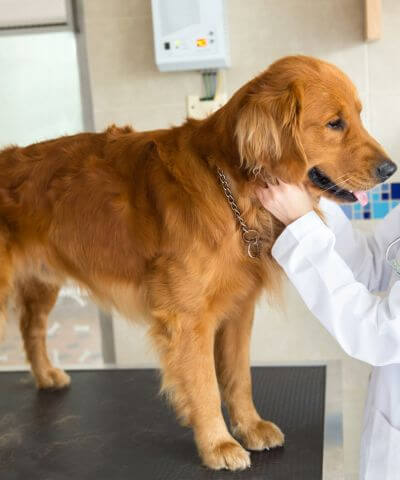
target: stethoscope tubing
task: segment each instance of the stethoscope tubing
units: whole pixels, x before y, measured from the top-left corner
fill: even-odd
[[[392,241],[388,246],[386,250],[385,258],[387,263],[389,264],[395,273],[399,276],[400,276],[400,262],[396,258],[392,260],[389,260],[389,253],[393,246],[399,242],[400,242],[400,237],[398,237]]]

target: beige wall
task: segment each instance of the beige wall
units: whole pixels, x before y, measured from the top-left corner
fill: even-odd
[[[382,41],[371,44],[363,43],[363,0],[228,0],[228,23],[231,42],[232,66],[226,73],[226,89],[229,96],[241,85],[282,55],[297,53],[311,54],[332,61],[348,73],[357,86],[364,104],[364,117],[366,124],[384,145],[395,160],[400,146],[400,59],[400,2],[396,0],[383,0],[384,26]],[[154,64],[152,37],[150,0],[85,0],[89,60],[96,128],[100,130],[111,123],[123,124],[129,123],[138,129],[152,129],[181,123],[185,117],[185,95],[201,93],[200,75],[196,72],[174,73],[159,73]],[[364,397],[369,368],[359,362],[349,359],[309,313],[293,289],[287,285],[287,310],[285,314],[279,313],[262,301],[258,307],[252,344],[252,363],[319,361],[343,358],[344,392],[345,449],[347,480],[357,478],[358,446]],[[156,360],[145,342],[143,330],[116,321],[117,353],[120,362],[139,366],[155,364]],[[361,226],[368,228],[369,224],[365,222]]]
[[[396,0],[383,0],[384,28],[382,41],[366,44],[363,40],[363,0],[227,0],[232,66],[226,73],[226,90],[229,95],[276,59],[287,54],[302,53],[317,56],[333,62],[347,72],[359,89],[364,105],[364,116],[366,123],[394,156],[400,147],[399,125],[397,112],[400,105],[400,63],[399,59],[400,39],[400,3]],[[195,72],[159,73],[154,62],[150,0],[84,0],[96,128],[102,129],[113,121],[119,124],[129,123],[138,129],[152,129],[181,123],[185,117],[185,95],[201,93],[200,75]]]

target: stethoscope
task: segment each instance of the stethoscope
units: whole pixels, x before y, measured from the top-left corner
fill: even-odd
[[[399,277],[400,275],[400,261],[395,258],[391,260],[390,258],[389,260],[389,253],[393,246],[399,242],[400,242],[400,237],[398,237],[389,244],[386,250],[385,258],[387,262]]]

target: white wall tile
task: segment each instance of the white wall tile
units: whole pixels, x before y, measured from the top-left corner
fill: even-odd
[[[370,95],[371,123],[371,132],[380,143],[382,144],[389,155],[396,163],[400,165],[400,94],[382,93],[383,94],[374,93]],[[398,171],[392,179],[400,180],[400,172]]]
[[[138,17],[108,18],[92,19],[86,16],[87,46],[89,54],[89,64],[93,81],[94,92],[98,81],[103,82],[117,81],[120,76],[145,70],[152,74],[156,73],[156,68],[154,64],[153,41],[151,26],[151,18],[147,16],[142,18]]]
[[[150,130],[158,128],[164,128],[179,125],[185,118],[186,113],[184,104],[174,104],[164,105],[160,104],[147,107],[135,107],[133,104],[129,109],[121,110],[123,109],[115,110],[109,109],[101,111],[95,109],[96,130],[102,130],[112,123],[119,125],[123,125],[127,124],[132,126],[135,130]]]
[[[85,0],[85,9],[86,15],[92,19],[97,19],[101,18],[106,19],[119,18],[134,17],[151,16],[151,1],[149,0]]]
[[[397,0],[383,0],[383,11],[382,38],[378,41],[368,44],[369,61],[370,87],[372,93],[385,93],[400,94],[400,2]]]
[[[245,2],[238,0],[228,1],[229,26],[232,54],[232,68],[228,72],[229,82],[236,88],[240,86],[235,80],[235,68],[247,69],[250,77],[267,67],[273,61],[283,56],[300,53],[319,57],[336,64],[346,71],[360,90],[365,90],[365,63],[363,39],[363,15],[359,0],[340,0],[336,1],[326,0],[287,0],[283,2],[272,0],[253,0]]]

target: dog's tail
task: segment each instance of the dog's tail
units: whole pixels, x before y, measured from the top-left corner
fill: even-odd
[[[7,319],[9,311],[9,304],[11,299],[12,293],[12,283],[9,279],[12,275],[4,275],[4,277],[0,279],[0,341],[1,343],[4,339]],[[2,258],[0,254],[0,263]]]
[[[0,342],[4,341],[6,323],[7,317],[7,303],[6,301],[1,305],[0,306]]]
[[[0,213],[0,343],[4,338],[5,330],[8,313],[8,308],[9,302],[13,293],[14,277],[14,269],[13,258],[9,242],[8,243],[9,233],[2,223],[2,218]],[[1,201],[0,206],[1,208]]]

